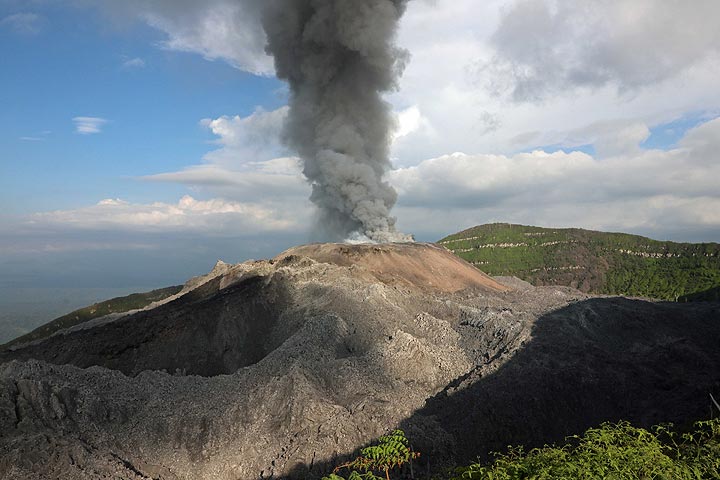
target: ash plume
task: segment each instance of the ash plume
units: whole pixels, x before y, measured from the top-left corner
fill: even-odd
[[[263,26],[267,36],[267,52],[273,55],[277,76],[287,81],[290,87],[289,112],[283,135],[285,143],[299,154],[303,162],[303,172],[312,186],[311,200],[318,208],[318,227],[332,240],[355,239],[379,242],[412,241],[412,237],[398,232],[390,212],[397,199],[395,191],[382,177],[390,169],[389,148],[394,121],[390,107],[382,98],[382,94],[395,88],[408,54],[394,45],[394,40],[399,20],[408,0],[266,0],[263,13]]]

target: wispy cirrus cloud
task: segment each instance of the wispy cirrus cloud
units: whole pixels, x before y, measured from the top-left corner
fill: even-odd
[[[48,130],[47,130],[36,133],[19,137],[19,140],[27,142],[40,142],[45,141],[52,132]]]
[[[34,13],[16,13],[0,19],[0,27],[8,29],[18,34],[25,35],[35,35],[40,33],[46,18]]]
[[[122,68],[127,69],[134,69],[146,67],[146,62],[142,58],[136,57],[134,58],[126,58],[122,63]]]
[[[72,119],[75,124],[76,129],[76,133],[84,135],[95,134],[101,133],[103,126],[109,121],[105,119],[99,117],[79,116]]]

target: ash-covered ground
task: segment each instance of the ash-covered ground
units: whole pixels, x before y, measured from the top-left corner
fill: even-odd
[[[566,287],[535,287],[513,278],[492,278],[432,243],[368,245],[318,244],[293,248],[271,260],[219,265],[208,275],[190,280],[179,294],[143,310],[90,321],[44,339],[0,352],[0,478],[66,478],[243,479],[320,476],[339,460],[391,428],[404,427],[415,448],[423,453],[418,471],[431,472],[455,462],[471,461],[510,443],[532,445],[557,440],[605,420],[627,419],[643,425],[671,421],[682,423],[708,416],[708,393],[720,394],[720,303],[677,304],[587,295]]]

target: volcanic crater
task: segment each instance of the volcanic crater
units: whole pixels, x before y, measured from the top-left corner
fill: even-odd
[[[706,416],[708,392],[720,395],[720,355],[715,340],[720,337],[720,306],[716,301],[686,305],[616,297],[591,296],[567,287],[535,287],[513,278],[491,278],[438,245],[418,243],[390,244],[314,244],[292,248],[272,259],[231,265],[220,261],[208,275],[191,279],[178,294],[138,311],[93,320],[32,342],[0,350],[0,473],[1,478],[202,478],[243,479],[316,476],[387,430],[401,425],[423,455],[420,466],[430,472],[456,462],[470,461],[513,442],[532,446],[559,439],[605,420],[627,419],[644,425],[661,421],[685,422]]]

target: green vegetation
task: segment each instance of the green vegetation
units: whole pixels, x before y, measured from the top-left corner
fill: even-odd
[[[536,285],[568,285],[586,292],[639,296],[678,301],[707,300],[717,299],[720,286],[720,243],[693,244],[658,241],[635,235],[591,231],[579,229],[555,229],[507,224],[490,224],[476,227],[443,238],[439,243],[490,275],[512,275]]]
[[[183,286],[174,286],[143,293],[137,293],[122,297],[118,297],[82,308],[60,317],[2,346],[3,349],[16,344],[20,344],[48,337],[58,331],[113,313],[120,313],[143,308],[154,302],[159,301],[176,294],[181,290]]]
[[[695,422],[691,430],[682,434],[672,429],[672,425],[655,426],[649,430],[632,426],[629,422],[604,423],[597,428],[590,428],[581,436],[569,436],[564,445],[543,446],[526,452],[520,447],[510,447],[506,453],[496,453],[494,461],[485,464],[479,463],[454,469],[447,477],[451,480],[589,480],[594,479],[629,480],[693,480],[720,479],[720,419]],[[341,470],[349,470],[348,480],[390,480],[389,472],[419,456],[408,447],[408,441],[401,430],[395,430],[391,434],[381,437],[376,445],[364,448],[355,460],[338,466],[333,472],[321,480],[346,480],[337,473]]]
[[[697,422],[693,432],[681,434],[676,433],[666,426],[655,427],[650,431],[632,426],[626,422],[616,424],[606,423],[597,428],[590,429],[581,437],[570,437],[568,444],[561,446],[546,446],[525,453],[521,448],[511,448],[507,453],[497,455],[494,462],[486,465],[476,464],[457,469],[453,480],[491,480],[550,479],[557,480],[598,479],[637,480],[650,479],[681,480],[720,479],[720,420]]]
[[[382,477],[377,476],[375,472],[382,472],[386,480],[390,480],[389,471],[411,461],[419,456],[419,452],[414,452],[409,448],[407,438],[402,430],[397,429],[388,435],[381,436],[377,444],[362,449],[359,456],[353,461],[340,465],[328,476],[322,480],[346,480],[336,473],[344,469],[349,470],[348,480],[382,480]]]

